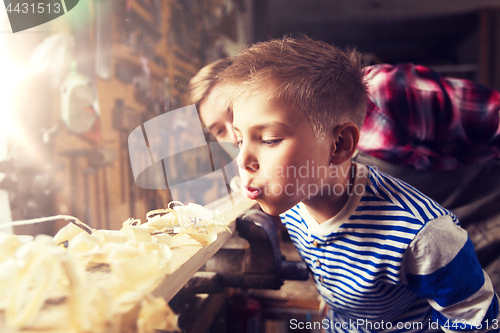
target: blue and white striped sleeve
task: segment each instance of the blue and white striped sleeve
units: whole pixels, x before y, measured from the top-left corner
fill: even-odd
[[[488,276],[482,269],[477,259],[474,247],[465,230],[453,223],[451,216],[442,216],[428,222],[416,236],[406,251],[403,259],[401,279],[406,284],[407,288],[422,298],[427,300],[433,309],[433,320],[438,322],[445,332],[472,330],[486,331],[485,328],[496,328],[491,323],[498,323],[499,311],[499,299],[495,292]],[[455,319],[457,324],[453,325]]]

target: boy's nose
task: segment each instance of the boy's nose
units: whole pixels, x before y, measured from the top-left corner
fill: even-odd
[[[250,151],[243,146],[242,146],[237,157],[237,164],[239,168],[245,170],[249,172],[254,172],[258,170],[259,169],[259,165],[256,159]]]

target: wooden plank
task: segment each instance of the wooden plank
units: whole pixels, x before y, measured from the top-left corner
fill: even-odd
[[[170,261],[161,260],[159,264],[161,273],[157,280],[145,287],[145,291],[152,291],[153,295],[159,297],[164,297],[167,302],[187,283],[194,273],[198,271],[208,259],[216,253],[227,241],[231,236],[231,232],[227,231],[219,234],[216,241],[209,245],[202,246],[186,234],[181,236],[186,238],[181,241],[182,245],[172,247],[172,257]],[[71,324],[67,297],[62,297],[58,293],[55,298],[44,306],[33,321],[34,326],[22,328],[21,332],[48,332],[55,333],[71,331]],[[83,290],[92,285],[108,286],[111,288],[116,286],[117,281],[107,268],[103,270],[98,266],[85,272],[86,276],[84,281]],[[229,228],[234,231],[236,218],[257,204],[246,198],[230,209],[222,213]],[[139,309],[130,302],[131,309],[120,315],[122,331],[135,332],[135,323]],[[4,332],[9,329],[5,326],[4,312],[0,310],[0,332]]]
[[[231,232],[224,232],[219,234],[217,240],[210,245],[204,246],[194,244],[184,245],[178,249],[179,253],[175,247],[173,250],[173,257],[170,263],[169,269],[169,273],[166,277],[153,291],[153,296],[162,296],[168,302],[189,280],[204,264],[210,258],[224,245],[231,236]],[[234,232],[236,218],[252,207],[257,203],[246,198],[235,206],[223,213],[226,222],[228,220],[228,227]]]

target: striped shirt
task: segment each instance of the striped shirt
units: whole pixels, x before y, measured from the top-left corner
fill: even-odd
[[[318,289],[331,309],[323,327],[332,332],[428,332],[466,329],[485,327],[491,328],[498,315],[498,300],[489,279],[478,263],[472,243],[452,212],[443,208],[411,186],[369,167],[355,163],[356,177],[349,199],[338,215],[318,225],[301,202],[280,216],[295,246],[312,271]]]

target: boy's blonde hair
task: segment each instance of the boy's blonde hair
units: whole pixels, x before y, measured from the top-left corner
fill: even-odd
[[[367,98],[367,88],[363,78],[360,54],[354,50],[344,51],[332,45],[303,36],[297,39],[289,37],[258,43],[244,50],[239,54],[231,58],[233,64],[221,73],[218,78],[219,82],[216,89],[231,105],[238,97],[251,93],[264,94],[267,98],[279,101],[287,102],[302,109],[306,114],[316,135],[316,140],[322,140],[326,132],[337,125],[353,121],[360,129],[365,117]]]
[[[217,82],[216,78],[222,71],[228,67],[231,63],[227,58],[223,58],[211,63],[200,69],[196,75],[192,77],[189,83],[188,89],[191,103],[196,104],[198,106],[202,99],[206,97]]]

